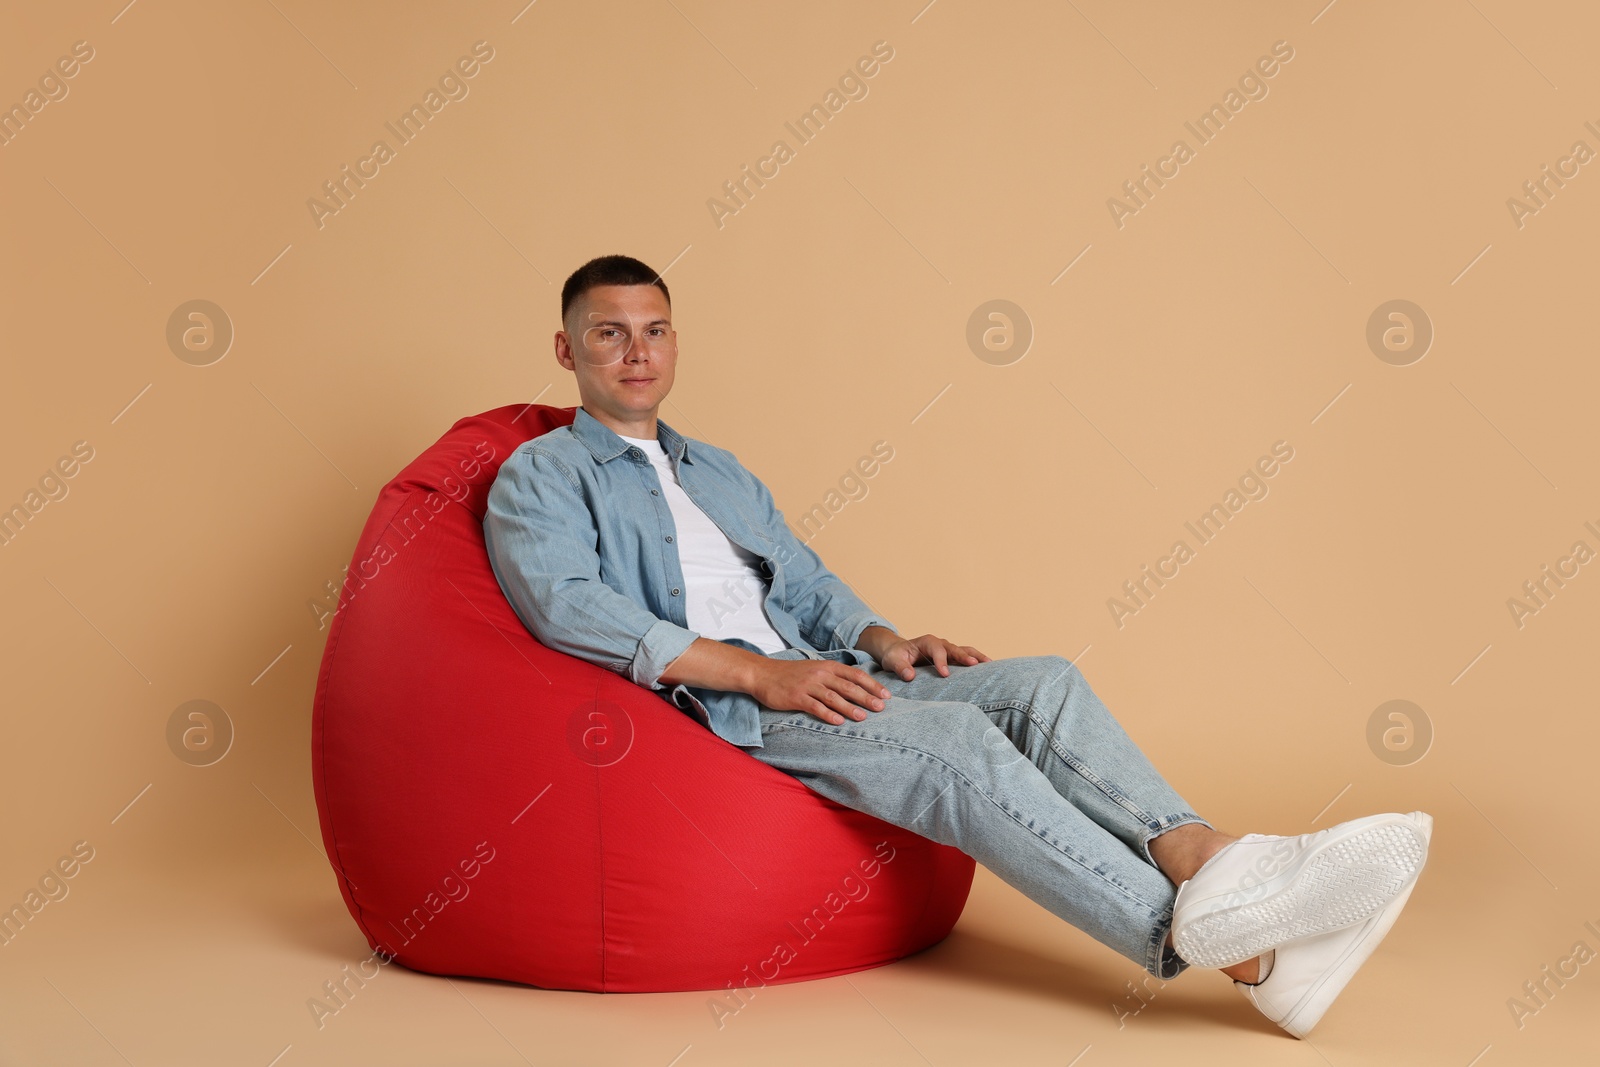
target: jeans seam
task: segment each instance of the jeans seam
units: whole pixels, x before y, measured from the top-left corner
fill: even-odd
[[[1055,731],[1047,728],[1041,718],[1034,713],[1032,702],[1010,700],[977,705],[985,712],[1005,708],[1023,710],[1045,739],[1051,751],[1066,765],[1115,804],[1138,820],[1147,830],[1152,828],[1152,817],[1119,791],[1113,788],[1081,762],[1058,745]]]
[[[1167,935],[1172,927],[1170,917],[1163,921],[1152,933],[1150,948],[1146,970],[1158,978],[1169,981],[1177,977],[1188,965],[1174,950],[1172,955],[1175,965],[1171,974],[1164,974],[1167,951],[1165,943]]]
[[[788,722],[777,724],[775,729],[804,729],[852,740],[861,741],[916,754],[946,769],[955,780],[967,785],[1019,826],[1078,867],[1107,884],[1147,911],[1152,922],[1159,922],[1162,914],[1148,902],[1135,894],[1131,889],[1089,865],[1027,825],[1019,818],[954,766],[937,755],[905,744],[867,735],[848,733],[818,725]]]

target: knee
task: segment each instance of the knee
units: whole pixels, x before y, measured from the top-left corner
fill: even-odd
[[[1036,712],[1047,717],[1059,714],[1070,705],[1081,699],[1090,690],[1080,670],[1071,660],[1059,655],[1037,656],[1038,664],[1034,675],[1033,700]]]
[[[1078,670],[1076,664],[1065,656],[1057,655],[1047,655],[1039,658],[1045,663],[1046,667],[1052,675],[1074,672]]]
[[[1037,675],[1042,685],[1049,686],[1071,686],[1077,683],[1082,677],[1080,670],[1072,660],[1060,655],[1045,655],[1032,658],[1035,662]]]

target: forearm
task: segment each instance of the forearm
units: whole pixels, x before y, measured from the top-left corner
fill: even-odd
[[[753,692],[759,671],[770,661],[764,656],[720,641],[698,637],[685,651],[669,664],[658,679],[665,685],[685,684],[722,691]]]
[[[882,653],[891,645],[900,640],[900,635],[893,630],[877,625],[872,625],[863,629],[855,644],[856,648],[866,652],[881,663],[883,658]]]

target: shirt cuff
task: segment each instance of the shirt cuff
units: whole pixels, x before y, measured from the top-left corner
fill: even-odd
[[[881,626],[898,634],[896,627],[886,619],[869,612],[864,612],[847,618],[839,625],[834,635],[836,643],[834,647],[845,649],[855,649],[863,630],[874,625]]]
[[[630,678],[635,684],[657,690],[666,688],[658,679],[670,664],[685,652],[700,635],[667,620],[659,619],[646,632],[640,640],[629,669]]]

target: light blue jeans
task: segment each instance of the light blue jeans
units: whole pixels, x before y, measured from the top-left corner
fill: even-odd
[[[1188,822],[1208,826],[1168,784],[1107,710],[1076,666],[1058,655],[995,660],[970,666],[951,665],[948,679],[924,664],[909,683],[880,668],[868,672],[892,692],[883,709],[834,727],[804,712],[760,711],[763,746],[743,750],[841,804],[961,850],[1048,910],[1166,981],[1189,966],[1166,946],[1176,888],[1156,866],[1147,847],[1152,837]],[[774,658],[837,658],[790,647]]]

